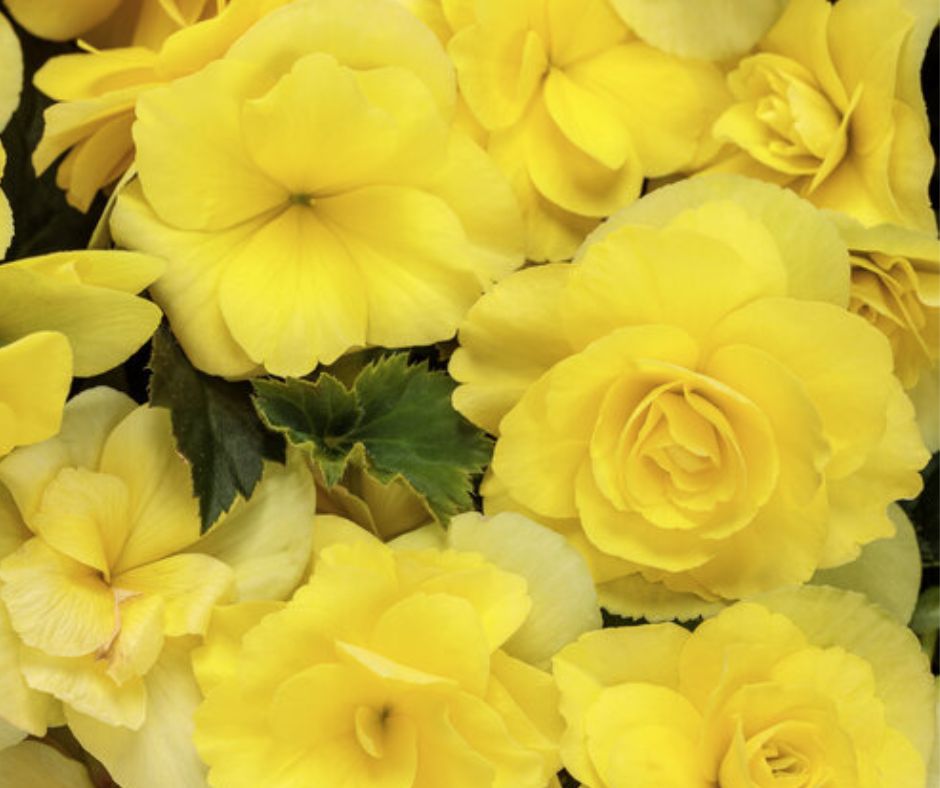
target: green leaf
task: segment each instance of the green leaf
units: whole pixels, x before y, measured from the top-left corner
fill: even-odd
[[[177,445],[190,464],[194,490],[199,500],[203,532],[224,512],[228,510],[238,494],[248,499],[262,475],[264,458],[283,460],[283,442],[263,428],[251,404],[251,385],[245,382],[231,382],[202,373],[193,367],[165,325],[155,333],[151,361],[150,397],[152,404],[170,409]]]
[[[315,382],[254,380],[256,408],[267,426],[286,435],[290,442],[307,450],[320,466],[328,485],[338,484],[349,462],[361,465],[383,484],[401,476],[426,502],[440,523],[471,507],[472,476],[481,472],[490,459],[491,441],[455,411],[450,402],[455,384],[446,374],[429,370],[426,363],[409,365],[405,352],[381,358],[364,367],[350,387],[325,372]]]

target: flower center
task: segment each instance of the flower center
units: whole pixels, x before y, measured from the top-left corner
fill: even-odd
[[[388,722],[392,713],[391,707],[387,703],[377,710],[371,706],[362,705],[355,710],[354,723],[357,741],[365,752],[372,757],[378,759],[383,757],[385,746],[385,739]]]

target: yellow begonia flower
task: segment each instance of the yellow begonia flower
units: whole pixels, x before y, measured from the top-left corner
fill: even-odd
[[[176,30],[216,14],[228,4],[230,0],[5,0],[6,7],[17,22],[37,37],[59,41],[81,38],[96,47],[111,47],[134,45],[156,48]]]
[[[679,788],[766,786],[858,786],[866,788],[926,788],[926,766],[934,745],[935,690],[928,663],[912,633],[859,595],[831,588],[808,588],[776,592],[729,608],[691,633],[671,623],[590,632],[554,659],[554,672],[561,694],[561,709],[568,725],[561,745],[564,764],[575,778],[594,788],[673,786]]]
[[[920,67],[929,34],[939,15],[937,4],[904,0],[792,0],[778,22],[728,77],[728,84],[737,101],[715,122],[714,135],[729,144],[728,154],[713,167],[787,185],[819,206],[846,212],[866,224],[891,223],[933,231],[937,224],[926,193],[934,159],[919,80]]]
[[[23,66],[22,53],[18,38],[6,17],[0,12],[0,132],[4,129],[18,105],[22,88],[23,74]],[[13,219],[11,210],[6,196],[0,190],[0,259],[5,255],[13,236]],[[6,164],[6,153],[0,143],[0,181]]]
[[[511,0],[483,0],[456,3],[444,0],[439,3],[412,2],[408,5],[449,41],[446,46],[456,67],[462,97],[475,121],[487,132],[486,149],[512,182],[526,220],[526,256],[537,261],[569,259],[588,232],[602,219],[638,197],[644,177],[669,175],[694,164],[713,121],[728,102],[719,69],[703,61],[683,60],[653,48],[638,39],[617,15],[607,0]]]
[[[866,228],[845,215],[831,214],[850,250],[852,269],[850,309],[868,320],[888,337],[894,354],[896,374],[914,402],[923,437],[929,449],[935,452],[940,446],[940,338],[940,244],[934,234],[887,225]]]
[[[73,375],[94,376],[119,365],[148,340],[161,320],[161,312],[154,304],[134,295],[154,281],[163,270],[163,263],[156,258],[134,253],[103,251],[76,251],[25,259],[0,265],[0,458],[15,447],[43,441],[57,432]]]
[[[471,532],[478,525],[484,529],[476,545],[446,549],[431,532],[392,549],[341,517],[317,517],[314,570],[310,580],[285,606],[243,605],[218,609],[203,648],[194,652],[194,666],[207,699],[196,713],[195,743],[209,767],[209,784],[219,787],[365,785],[411,788],[545,787],[559,766],[557,745],[561,724],[551,675],[510,654],[511,644],[535,614],[548,640],[556,637],[555,625],[574,637],[591,625],[583,619],[575,630],[558,614],[544,608],[554,590],[529,588],[525,573],[574,583],[575,592],[590,582],[583,566],[571,574],[571,552],[543,528],[507,518],[491,530],[475,520],[457,526]],[[505,537],[504,559],[516,564],[523,574],[501,568],[485,550]],[[529,545],[530,556],[521,555],[523,541]]]
[[[302,578],[311,546],[316,491],[301,461],[269,467],[250,502],[241,501],[202,538],[197,503],[192,494],[189,467],[175,447],[167,410],[139,406],[116,390],[95,387],[67,403],[61,430],[55,439],[14,451],[0,463],[0,626],[0,720],[27,735],[40,736],[63,717],[83,747],[100,760],[121,785],[203,787],[204,769],[190,742],[191,714],[201,698],[190,668],[190,651],[207,627],[214,604],[235,599],[285,598]]]
[[[37,87],[57,102],[45,110],[43,135],[33,155],[34,168],[40,174],[66,154],[57,167],[57,184],[66,191],[67,202],[82,211],[87,211],[97,192],[120,179],[134,159],[134,144],[131,133],[136,103],[148,90],[199,70],[208,63],[222,56],[234,41],[270,10],[285,4],[289,0],[255,0],[233,4],[215,16],[215,2],[211,3],[212,14],[187,26],[182,26],[158,44],[100,50],[51,58],[36,73],[34,80]]]
[[[431,32],[393,0],[299,0],[263,18],[223,58],[192,76],[148,93],[139,103],[135,131],[140,181],[121,192],[110,225],[118,244],[162,255],[168,270],[152,290],[194,365],[215,375],[249,375],[260,366],[277,375],[300,376],[360,345],[396,347],[427,344],[448,338],[484,288],[522,263],[522,229],[510,188],[483,152],[451,124],[456,86],[445,54]]]
[[[573,263],[530,268],[512,276],[479,301],[463,325],[449,371],[460,382],[453,403],[465,416],[498,436],[490,476],[482,486],[488,510],[528,511],[569,538],[588,557],[605,606],[634,615],[648,603],[661,610],[673,591],[685,609],[708,600],[734,599],[783,585],[808,581],[818,568],[843,564],[857,557],[861,545],[895,533],[885,508],[895,499],[915,496],[922,488],[918,469],[930,458],[919,437],[911,404],[893,374],[891,352],[886,337],[849,311],[849,257],[834,227],[812,206],[779,187],[733,176],[698,177],[658,190],[612,218],[588,240]]]
[[[80,763],[63,755],[53,746],[36,741],[29,740],[7,749],[0,750],[0,788],[95,788],[86,768]]]

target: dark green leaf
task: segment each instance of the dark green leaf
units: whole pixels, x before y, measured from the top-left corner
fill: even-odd
[[[491,444],[484,434],[456,413],[450,402],[454,384],[446,374],[430,371],[425,363],[409,365],[405,353],[387,356],[367,365],[349,388],[325,372],[315,381],[255,381],[255,403],[266,425],[286,435],[293,444],[304,447],[321,466],[328,485],[337,484],[348,462],[362,463],[367,471],[383,483],[402,476],[426,502],[439,521],[446,522],[454,514],[471,508],[472,476],[482,471],[490,457]]]
[[[171,413],[174,433],[180,450],[190,464],[194,490],[199,500],[202,525],[204,531],[224,512],[228,510],[238,493],[247,499],[262,475],[262,458],[283,459],[283,442],[263,428],[251,404],[251,385],[245,382],[231,382],[202,373],[193,367],[166,327],[162,326],[155,335],[150,363],[151,370],[150,395],[152,404],[167,407]]]

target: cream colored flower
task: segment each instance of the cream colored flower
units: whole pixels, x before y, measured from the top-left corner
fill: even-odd
[[[0,665],[5,683],[0,699],[0,719],[25,735],[43,736],[47,726],[66,722],[83,746],[101,761],[119,783],[135,786],[202,786],[204,769],[190,744],[191,714],[200,698],[189,665],[189,653],[207,627],[214,604],[235,599],[283,598],[291,592],[305,570],[311,542],[315,492],[306,469],[299,463],[269,467],[251,502],[240,502],[202,538],[197,503],[192,495],[189,468],[175,448],[168,411],[140,406],[114,390],[96,387],[69,401],[59,435],[47,441],[14,451],[0,463]]]

